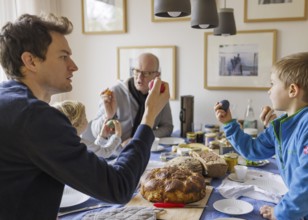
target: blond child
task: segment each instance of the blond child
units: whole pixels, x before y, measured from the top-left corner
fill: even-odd
[[[113,155],[116,156],[122,151],[121,138],[122,131],[120,123],[116,120],[113,120],[112,126],[106,124],[109,122],[104,123],[102,128],[94,143],[86,139],[82,138],[82,133],[87,129],[88,123],[86,116],[85,107],[81,102],[70,100],[59,102],[52,105],[66,115],[72,124],[77,130],[77,134],[81,136],[82,140],[81,141],[87,145],[88,149],[92,151],[97,155],[101,157],[108,158]]]
[[[273,110],[282,111],[286,113],[270,122],[269,127],[254,140],[240,129],[239,125],[232,117],[230,110],[225,111],[221,109],[221,104],[217,103],[214,108],[217,120],[224,124],[224,130],[228,139],[234,147],[241,155],[250,160],[262,160],[276,155],[277,166],[284,181],[289,190],[275,207],[269,206],[264,206],[260,208],[260,213],[264,218],[272,220],[308,219],[308,206],[305,204],[308,197],[308,99],[308,52],[304,52],[291,55],[283,58],[274,65],[271,72],[271,87],[268,92],[272,105]],[[269,109],[263,116],[272,114]]]

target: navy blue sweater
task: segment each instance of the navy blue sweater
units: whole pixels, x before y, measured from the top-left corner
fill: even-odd
[[[68,119],[60,112],[46,103],[37,99],[24,84],[14,81],[8,81],[0,84],[0,195],[0,219],[8,219],[55,220],[56,218],[65,184],[91,196],[107,202],[118,203],[125,203],[129,201],[149,160],[151,145],[154,139],[153,129],[145,125],[140,125],[133,139],[122,152],[113,166],[108,165],[105,160],[88,151],[86,146],[80,142],[80,138]]]

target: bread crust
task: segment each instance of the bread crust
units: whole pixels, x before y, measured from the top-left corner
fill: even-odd
[[[205,197],[206,193],[206,186],[204,177],[200,174],[187,169],[180,168],[174,167],[164,167],[162,168],[156,168],[149,171],[141,181],[141,185],[140,192],[142,196],[146,199],[151,202],[160,202],[183,203],[189,203],[198,201]]]

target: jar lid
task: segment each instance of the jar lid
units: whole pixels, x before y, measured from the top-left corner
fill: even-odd
[[[213,124],[205,124],[204,127],[207,128],[214,128],[216,126]]]
[[[215,137],[217,136],[217,133],[207,133],[206,132],[205,137],[210,137],[208,138]]]
[[[244,133],[251,135],[257,135],[258,133],[258,129],[254,128],[246,128],[242,131],[244,131]]]
[[[236,153],[228,153],[223,156],[225,157],[234,159],[238,158],[238,154]]]

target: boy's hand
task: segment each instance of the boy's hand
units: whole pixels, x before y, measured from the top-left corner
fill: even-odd
[[[260,210],[260,214],[261,214],[263,218],[270,220],[276,220],[274,213],[274,207],[265,205],[261,207]]]
[[[262,108],[262,111],[259,117],[260,117],[260,119],[263,123],[263,124],[266,128],[270,122],[276,118],[277,118],[277,115],[273,112],[275,111],[268,106],[266,106]]]
[[[232,116],[230,110],[230,108],[226,109],[228,110],[226,111],[222,109],[222,104],[221,102],[217,102],[215,106],[214,105],[215,115],[218,121],[224,124],[232,120]]]

